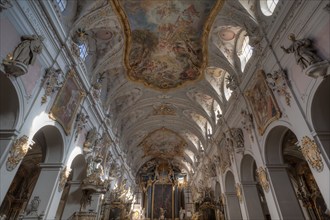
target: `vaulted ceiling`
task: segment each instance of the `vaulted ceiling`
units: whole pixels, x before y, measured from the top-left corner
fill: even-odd
[[[86,68],[88,73],[87,77],[92,84],[98,81],[101,83],[101,105],[111,121],[110,125],[122,150],[126,155],[129,165],[135,173],[148,161],[159,158],[176,161],[184,172],[190,173],[194,172],[196,159],[195,155],[207,148],[209,138],[217,128],[217,116],[226,110],[231,91],[227,88],[228,78],[239,79],[242,75],[240,60],[237,54],[245,35],[252,36],[257,26],[254,16],[255,1],[193,0],[102,0],[96,1],[80,0],[78,1],[68,1],[67,12],[63,11],[63,19],[74,40],[83,33],[88,47],[88,55],[85,61]]]

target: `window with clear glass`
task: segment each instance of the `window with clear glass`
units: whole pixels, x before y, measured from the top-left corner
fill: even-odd
[[[62,13],[65,9],[67,5],[67,0],[56,0],[57,4],[60,9],[60,10]]]
[[[241,70],[244,71],[245,66],[248,61],[251,57],[253,52],[253,48],[249,45],[249,37],[247,36],[246,35],[243,41],[241,52],[239,55],[241,62]]]
[[[260,3],[261,9],[264,15],[269,16],[271,16],[273,13],[279,1],[280,0],[260,0]]]
[[[88,52],[87,47],[85,43],[84,43],[80,45],[79,46],[80,58],[83,60],[85,60],[86,56],[87,58]]]

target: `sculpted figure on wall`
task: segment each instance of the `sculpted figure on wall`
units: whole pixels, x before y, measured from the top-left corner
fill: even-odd
[[[293,53],[295,57],[297,64],[302,67],[303,70],[307,69],[306,70],[306,74],[309,76],[313,77],[324,76],[326,73],[326,71],[316,71],[320,68],[324,68],[323,64],[320,66],[315,64],[322,62],[322,60],[316,53],[316,51],[312,44],[311,40],[306,38],[298,40],[297,40],[295,36],[292,32],[288,37],[292,42],[292,44],[287,48],[286,49],[283,45],[281,47],[285,53]],[[326,66],[328,66],[329,65],[327,61],[325,61]],[[316,67],[311,69],[312,65]]]
[[[86,152],[90,152],[94,146],[98,137],[98,134],[96,129],[95,127],[89,131],[87,135],[86,139],[84,143],[84,151]]]
[[[24,63],[26,65],[28,65],[32,64],[33,65],[36,59],[37,55],[41,53],[43,48],[42,41],[45,39],[41,36],[37,35],[26,35],[21,37],[22,42],[16,47],[13,53],[13,61]]]
[[[25,35],[21,37],[21,41],[22,41],[14,50],[12,56],[10,53],[7,57],[3,62],[3,64],[5,68],[5,70],[8,75],[12,75],[16,77],[19,76],[26,74],[28,70],[27,66],[32,64],[33,65],[36,59],[37,55],[41,53],[43,48],[42,41],[45,39],[41,36],[37,35]]]

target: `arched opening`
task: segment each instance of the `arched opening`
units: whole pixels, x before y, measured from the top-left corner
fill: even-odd
[[[16,136],[15,130],[17,123],[19,119],[19,110],[20,112],[19,103],[19,99],[15,88],[10,80],[4,74],[0,73],[0,103],[2,103],[0,106],[0,157],[5,156],[5,152],[7,148],[14,136]]]
[[[328,161],[330,160],[330,113],[329,115],[330,109],[330,102],[328,101],[330,92],[330,77],[325,78],[318,88],[314,96],[311,107],[311,113],[312,121],[316,134],[316,138],[318,139],[322,146],[325,153]]]
[[[306,160],[297,145],[298,140],[293,132],[289,130],[284,136],[283,145],[283,156],[285,164],[288,164],[288,168],[289,176],[295,191],[297,197],[303,211],[304,215],[306,219],[330,219],[330,217],[324,214],[327,208],[324,200],[311,171]]]
[[[82,180],[86,177],[86,165],[87,167],[86,161],[83,155],[82,156],[81,154],[76,156],[71,165],[71,172],[66,184],[65,185],[62,194],[59,207],[58,208],[56,215],[56,219],[67,219],[72,216],[74,212],[78,212],[80,208],[80,203],[83,193],[81,188],[81,184]]]
[[[276,196],[280,211],[283,219],[327,219],[324,214],[325,206],[324,201],[313,176],[306,161],[297,145],[298,140],[294,133],[284,126],[279,126],[271,130],[266,140],[266,161],[269,174]],[[321,210],[323,210],[322,215]]]
[[[257,176],[256,171],[257,167],[255,161],[253,157],[249,155],[245,155],[242,160],[241,167],[241,172],[242,186],[244,193],[247,207],[248,215],[250,219],[270,219],[270,215],[268,207],[263,190],[256,177]]]
[[[226,193],[225,191],[226,197],[226,204],[228,219],[236,219],[234,220],[242,219],[242,216],[239,202],[238,198],[236,194],[235,184],[235,180],[233,175],[229,170],[226,175],[225,182],[225,187]]]
[[[31,195],[34,189],[40,173],[40,168],[38,165],[43,161],[44,155],[44,150],[42,150],[42,144],[38,142],[35,138],[33,141],[35,142],[30,149],[23,159],[12,182],[6,195],[0,208],[0,216],[6,215],[8,219],[19,219],[19,216],[23,214],[24,211],[28,204]]]

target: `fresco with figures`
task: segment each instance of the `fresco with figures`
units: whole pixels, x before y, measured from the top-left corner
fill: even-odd
[[[173,0],[169,1],[139,0],[117,0],[113,2],[117,11],[118,11],[124,26],[127,40],[125,60],[129,78],[135,81],[140,81],[147,85],[156,88],[165,89],[177,87],[187,81],[192,81],[198,79],[206,65],[206,47],[205,43],[208,35],[208,31],[217,12],[220,8],[222,0]]]

